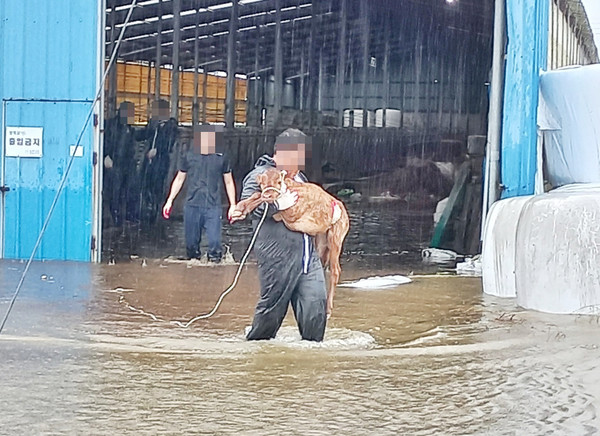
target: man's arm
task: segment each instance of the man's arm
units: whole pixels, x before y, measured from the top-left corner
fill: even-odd
[[[249,198],[255,193],[260,191],[260,187],[256,180],[256,176],[266,170],[268,168],[259,167],[254,169],[249,173],[245,177],[242,184],[242,190],[240,200],[244,200]],[[268,205],[264,203],[254,209],[253,214],[256,218],[260,218],[264,212],[265,207],[269,207],[268,217],[269,217],[275,214],[277,210],[274,205]],[[242,220],[246,218],[245,214],[238,210],[235,210],[232,214],[230,221]]]
[[[163,208],[163,216],[166,220],[169,218],[173,202],[176,197],[179,193],[186,179],[187,173],[180,170],[176,175],[172,183],[168,198],[167,199]]]
[[[273,203],[262,203],[253,210],[252,215],[256,218],[261,218],[266,208],[268,208],[267,217],[271,217],[280,210],[284,210],[296,204],[299,195],[295,192],[290,190]],[[256,168],[245,177],[242,185],[241,202],[249,198],[254,194],[261,191],[260,187],[256,179],[257,175],[265,171],[268,168]],[[246,218],[246,214],[239,210],[234,210],[230,219],[230,221],[242,220]]]
[[[231,172],[223,174],[223,178],[226,192],[229,202],[228,219],[231,220],[233,212],[236,206],[236,198],[235,183]]]

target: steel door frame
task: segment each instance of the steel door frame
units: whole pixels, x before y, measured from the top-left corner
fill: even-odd
[[[106,0],[98,0],[97,7],[97,19],[96,90],[97,98],[99,93],[99,97],[96,102],[95,115],[97,121],[92,124],[95,130],[94,135],[94,143],[92,151],[97,158],[93,161],[92,200],[92,206],[93,212],[92,237],[95,238],[95,247],[91,253],[91,261],[97,263],[101,262],[102,242],[102,222],[103,186],[104,168],[103,164],[104,136],[104,109],[105,89],[102,82],[106,66],[105,62],[106,50],[105,40],[106,34],[105,30],[106,14]]]
[[[0,166],[0,186],[5,187],[5,150],[6,146],[5,123],[6,100],[2,98],[2,114],[1,119],[2,133],[1,131],[2,139],[1,145]],[[4,244],[5,236],[4,238],[5,228],[5,194],[4,189],[0,194],[0,259],[4,259]]]

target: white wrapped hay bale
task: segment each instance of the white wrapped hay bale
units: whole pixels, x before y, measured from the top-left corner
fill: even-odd
[[[543,195],[537,196],[527,201],[520,217],[517,229],[517,242],[515,262],[515,274],[518,304],[523,307],[550,313],[600,313],[600,185],[570,185]]]
[[[507,298],[516,296],[515,269],[515,259],[517,227],[520,215],[526,202],[530,200],[533,196],[524,196],[500,200],[493,204],[488,213],[482,243],[482,272],[483,292],[499,297]]]

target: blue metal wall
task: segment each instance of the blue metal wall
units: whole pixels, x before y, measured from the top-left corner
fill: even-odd
[[[537,111],[540,70],[546,69],[549,17],[548,19],[549,0],[506,0],[507,49],[501,152],[501,182],[503,186],[502,198],[533,194],[535,182],[537,129]]]
[[[75,1],[69,0],[17,0],[19,1],[0,1],[0,93],[4,126],[43,127],[43,158],[7,157],[0,160],[5,185],[11,188],[3,197],[4,228],[0,230],[0,236],[4,242],[4,252],[0,254],[6,258],[28,258],[70,158],[70,146],[75,144],[96,93],[98,46],[97,28],[98,0]],[[75,158],[67,183],[36,256],[37,259],[89,260],[92,229],[92,167],[94,128],[91,121],[82,139],[83,156]]]

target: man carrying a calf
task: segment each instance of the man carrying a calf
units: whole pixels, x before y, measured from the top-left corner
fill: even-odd
[[[247,335],[248,340],[271,339],[275,337],[291,303],[301,336],[304,340],[323,341],[327,317],[326,312],[327,293],[323,268],[311,237],[305,234],[289,230],[283,222],[274,220],[272,216],[279,211],[292,207],[298,200],[297,194],[288,190],[273,204],[261,204],[251,215],[255,228],[267,206],[267,216],[258,234],[254,249],[258,262],[258,270],[261,289],[252,326]],[[310,150],[310,139],[302,132],[296,129],[288,129],[276,138],[274,157],[266,155],[259,158],[253,170],[244,178],[241,199],[244,200],[260,189],[255,177],[273,167],[290,172],[304,169]],[[239,212],[235,210],[230,218],[234,221],[246,218]],[[298,173],[296,181],[307,182],[306,177],[302,173]]]

